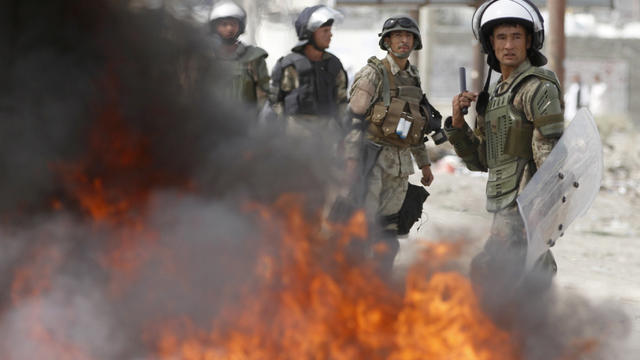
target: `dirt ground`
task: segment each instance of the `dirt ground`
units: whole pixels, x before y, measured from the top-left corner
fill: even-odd
[[[631,329],[623,353],[628,354],[640,354],[640,246],[637,242],[640,237],[640,204],[640,135],[635,131],[622,131],[608,134],[604,141],[604,173],[601,189],[590,210],[583,216],[577,219],[558,241],[553,250],[558,266],[555,284],[559,291],[578,294],[594,305],[603,304],[621,309],[626,313],[631,324]],[[481,174],[467,172],[454,155],[444,157],[433,166],[436,179],[429,189],[430,194],[421,223],[416,225],[407,239],[401,239],[401,249],[396,264],[398,270],[410,263],[413,255],[420,246],[422,240],[447,239],[463,237],[469,241],[468,253],[462,261],[469,260],[481,248],[487,236],[491,222],[491,215],[485,211],[484,193],[486,177]],[[415,174],[411,182],[418,184],[418,178]]]

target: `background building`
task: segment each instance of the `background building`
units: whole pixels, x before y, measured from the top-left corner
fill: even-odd
[[[384,54],[378,47],[378,34],[385,19],[390,15],[409,14],[419,20],[425,47],[412,58],[412,62],[420,67],[424,89],[445,114],[452,95],[458,92],[458,67],[463,66],[468,69],[469,89],[479,90],[485,75],[479,64],[484,64],[484,59],[477,56],[478,46],[472,35],[470,23],[475,8],[469,3],[479,3],[470,0],[238,0],[249,12],[249,25],[243,39],[266,49],[270,53],[266,63],[271,68],[279,57],[286,55],[297,40],[293,24],[298,13],[306,6],[321,4],[337,7],[344,15],[344,20],[334,25],[334,37],[329,51],[340,57],[351,79],[370,57]],[[629,101],[640,96],[640,0],[566,0],[565,26],[566,46],[564,85],[569,83],[579,73],[587,94],[598,77],[607,89],[598,101],[605,106],[604,114],[622,121],[630,120],[636,125],[640,125],[640,102]],[[549,31],[548,0],[534,0],[540,7],[544,15],[547,40],[543,52],[550,58],[549,40],[552,36]],[[201,4],[208,5],[215,0],[204,0]]]

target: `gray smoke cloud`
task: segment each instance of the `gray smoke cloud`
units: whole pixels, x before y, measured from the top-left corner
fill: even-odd
[[[126,1],[3,0],[0,7],[0,236],[0,309],[0,357],[4,359],[153,359],[154,338],[148,329],[171,317],[186,317],[206,330],[228,303],[240,302],[244,289],[255,281],[255,267],[265,246],[258,216],[245,208],[246,203],[271,203],[285,192],[305,194],[305,210],[312,216],[325,204],[327,186],[334,180],[329,169],[335,166],[329,146],[320,139],[293,139],[283,136],[280,126],[258,127],[253,114],[232,103],[215,100],[213,84],[223,77],[209,59],[210,39],[198,25],[155,2],[135,4]],[[627,328],[624,316],[609,309],[591,305],[583,299],[551,296],[538,302],[520,302],[510,329],[523,345],[524,359],[553,359],[574,348],[573,339],[594,336],[604,342],[596,351],[579,358],[613,359],[612,338],[622,337]],[[139,206],[120,214],[125,222],[93,221],[78,199],[77,191],[95,187],[95,182],[78,180],[69,182],[68,176],[79,163],[87,179],[100,179],[105,189],[116,188],[131,196],[143,192]],[[127,147],[143,148],[148,157],[138,166],[111,167]],[[123,126],[129,134],[121,144],[108,127],[100,128],[101,119]],[[118,200],[117,192],[105,195],[111,200]],[[140,221],[143,225],[135,226],[125,221]]]

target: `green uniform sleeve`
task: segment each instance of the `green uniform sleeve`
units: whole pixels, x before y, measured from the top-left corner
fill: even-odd
[[[269,96],[270,86],[270,79],[267,67],[265,60],[265,57],[262,57],[256,61],[256,67],[255,78],[254,80],[256,84],[256,93],[257,97],[258,109],[262,108],[262,106]]]
[[[534,126],[531,144],[531,148],[535,164],[539,168],[550,153],[564,130],[564,126],[563,105],[560,91],[556,85],[552,82],[544,79],[535,79],[524,86],[521,92],[522,96],[523,109],[528,120],[532,122]]]
[[[538,86],[531,99],[531,118],[536,129],[538,129],[543,136],[553,138],[557,138],[561,136],[564,130],[564,119],[561,99],[559,91],[555,84],[548,81],[542,81]]]
[[[465,122],[462,129],[453,128],[451,124],[451,117],[448,117],[445,121],[443,128],[456,153],[463,161],[469,170],[487,172],[486,157],[486,152],[484,144],[473,132]]]

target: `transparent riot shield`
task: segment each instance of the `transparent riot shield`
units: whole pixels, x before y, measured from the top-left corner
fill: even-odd
[[[529,272],[537,259],[562,236],[569,226],[577,217],[582,215],[589,209],[599,190],[602,178],[603,165],[601,140],[595,123],[589,111],[583,108],[575,116],[550,154],[518,197],[517,201],[520,213],[525,224],[528,242],[528,249],[525,269]]]

